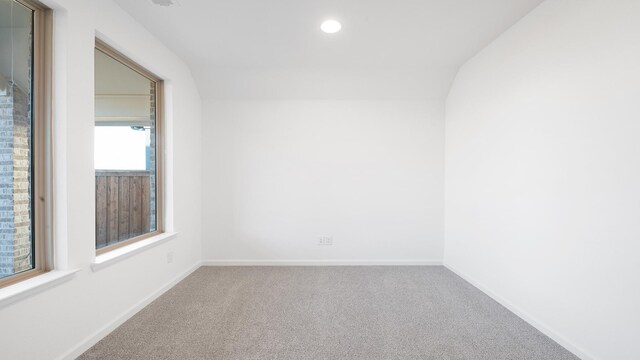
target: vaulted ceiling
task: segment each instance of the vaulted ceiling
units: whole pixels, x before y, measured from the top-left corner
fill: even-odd
[[[260,99],[323,98],[341,99],[392,98],[443,98],[461,64],[480,50],[539,4],[542,0],[226,0],[178,0],[174,6],[164,7],[152,4],[151,0],[115,0],[128,12],[188,63],[198,84],[203,98]],[[343,31],[330,35],[319,31],[320,23],[328,17],[342,21]]]

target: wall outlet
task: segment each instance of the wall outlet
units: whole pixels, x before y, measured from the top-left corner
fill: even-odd
[[[333,244],[333,238],[329,236],[320,236],[318,240],[318,246],[332,246]]]
[[[173,261],[174,257],[174,253],[171,251],[172,252],[168,252],[167,255],[166,260],[167,258],[167,264],[171,264]]]

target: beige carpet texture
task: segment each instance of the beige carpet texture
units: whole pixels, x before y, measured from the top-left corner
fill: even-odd
[[[337,267],[202,267],[134,316],[82,355],[79,359],[301,359],[427,359],[548,360],[577,359],[574,355],[447,269],[439,266],[367,266]]]

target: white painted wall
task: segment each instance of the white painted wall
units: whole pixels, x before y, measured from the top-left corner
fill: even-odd
[[[445,263],[474,282],[584,358],[629,360],[640,358],[640,110],[640,2],[633,0],[548,0],[461,68],[447,101],[446,146],[446,239]]]
[[[55,53],[56,171],[56,266],[63,268],[81,268],[80,272],[70,281],[0,309],[0,357],[4,359],[52,359],[77,355],[101,335],[123,315],[199,263],[201,250],[201,101],[189,70],[184,63],[111,1],[43,0],[55,9]],[[167,81],[168,168],[174,175],[168,178],[167,206],[170,210],[169,225],[180,234],[174,239],[95,272],[89,268],[94,256],[94,185],[93,148],[94,87],[93,82],[93,49],[96,32],[105,40]],[[167,265],[166,254],[174,251],[174,262]]]
[[[203,132],[209,135],[204,147],[204,216],[207,220],[203,255],[205,260],[263,262],[305,262],[370,263],[426,261],[441,261],[443,249],[443,217],[444,125],[442,103],[434,106],[425,101],[344,100],[226,101],[205,101],[206,119]],[[333,236],[334,245],[329,247],[317,245],[319,236]]]

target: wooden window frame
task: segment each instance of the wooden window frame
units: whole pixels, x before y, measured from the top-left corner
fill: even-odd
[[[164,137],[164,83],[163,79],[154,74],[112,47],[96,37],[95,42],[95,48],[153,82],[155,82],[155,121],[156,145],[156,230],[151,232],[134,237],[96,250],[96,255],[100,255],[108,252],[164,233],[164,175],[164,148],[165,144]],[[96,238],[94,238],[94,247],[96,242]]]
[[[32,195],[31,213],[32,217],[32,233],[33,269],[8,276],[0,280],[0,289],[47,272],[52,268],[53,235],[53,225],[47,230],[47,219],[52,219],[53,201],[52,191],[53,187],[51,157],[53,149],[52,140],[52,54],[53,10],[34,0],[13,0],[33,11],[33,50],[32,59],[33,65],[32,105]]]

